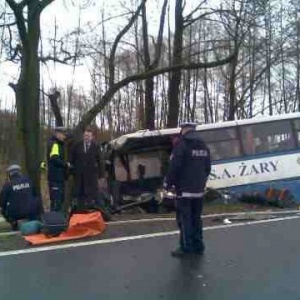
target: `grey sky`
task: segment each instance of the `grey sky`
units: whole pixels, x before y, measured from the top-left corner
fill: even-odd
[[[65,34],[74,28],[78,27],[79,17],[82,26],[89,24],[91,28],[94,28],[101,18],[101,11],[104,7],[106,17],[118,15],[124,12],[124,8],[120,4],[120,0],[56,0],[44,10],[41,21],[42,27],[42,38],[53,37],[53,28],[56,21],[57,27],[57,34],[60,36]],[[65,86],[73,82],[79,88],[86,90],[90,89],[90,80],[87,62],[76,68],[73,74],[73,67],[68,67],[57,64],[54,66],[51,62],[46,66],[42,64],[42,74],[46,90],[54,86]],[[3,108],[6,102],[10,102],[14,99],[14,95],[10,87],[8,87],[8,82],[16,80],[18,75],[18,66],[10,63],[2,63],[0,66],[0,97],[5,101],[1,103]],[[162,4],[162,0],[148,0],[148,14],[150,19],[149,26],[149,32],[156,35],[157,29],[159,12]],[[119,30],[127,22],[125,17],[109,21],[107,28],[108,40],[113,40]],[[187,0],[186,12],[199,3],[198,1],[192,0]],[[173,11],[175,0],[170,0],[171,12]],[[126,4],[130,8],[132,0],[121,1]]]

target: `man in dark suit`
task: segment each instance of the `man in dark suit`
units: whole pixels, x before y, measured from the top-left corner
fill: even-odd
[[[98,181],[103,175],[100,151],[100,149],[94,140],[94,135],[92,129],[89,127],[85,129],[83,135],[83,139],[74,145],[71,156],[71,163],[74,167],[75,185],[75,197],[77,201],[76,208],[80,209],[89,208],[93,207],[97,198],[98,188]]]

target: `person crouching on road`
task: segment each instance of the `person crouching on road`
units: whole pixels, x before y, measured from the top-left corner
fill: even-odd
[[[180,247],[171,253],[174,257],[180,257],[186,254],[203,254],[204,248],[202,229],[202,222],[201,218],[203,203],[203,195],[207,180],[211,170],[210,151],[201,138],[200,133],[196,131],[196,123],[185,123],[181,125],[181,133],[179,141],[176,144],[171,155],[169,168],[164,183],[164,189],[176,192],[176,218],[180,233]]]
[[[21,168],[18,164],[13,164],[7,168],[7,182],[3,186],[0,195],[1,212],[6,221],[10,223],[13,231],[18,229],[18,220],[27,219],[31,220],[35,220],[38,218],[39,204],[38,199],[33,193],[32,184],[30,180],[25,176],[21,174]]]
[[[64,143],[67,137],[67,132],[66,128],[62,127],[56,127],[54,131],[54,135],[50,139],[48,143],[47,153],[48,165],[48,180],[50,199],[51,204],[50,209],[52,211],[62,211],[65,193],[65,182],[66,178],[67,170],[71,168],[71,164],[65,160],[65,147]]]

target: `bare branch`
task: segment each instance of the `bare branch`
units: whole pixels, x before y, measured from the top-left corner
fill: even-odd
[[[114,77],[115,79],[114,72],[114,63],[116,51],[118,44],[121,39],[127,32],[131,27],[139,15],[141,11],[147,0],[142,0],[141,4],[139,6],[134,14],[131,18],[126,26],[120,31],[118,35],[117,35],[112,47],[109,60],[109,84],[111,87],[114,83]]]
[[[44,1],[40,1],[39,4],[39,12],[42,12],[43,8],[44,9],[54,1],[55,0],[42,0]]]
[[[80,131],[95,118],[100,111],[107,105],[115,93],[120,89],[130,83],[159,75],[170,72],[181,70],[204,69],[208,69],[226,64],[230,62],[236,58],[237,54],[235,51],[234,53],[225,58],[210,62],[203,62],[184,64],[176,65],[164,68],[157,69],[137,74],[132,75],[125,78],[117,83],[113,84],[97,104],[84,114],[81,121],[77,126],[76,130]]]
[[[185,17],[184,19],[188,21],[189,20],[192,18],[193,14],[199,10],[202,5],[207,1],[205,0],[203,1],[200,3],[199,3],[197,7],[193,10],[186,16]]]
[[[92,27],[90,25],[90,30],[95,30],[98,26],[102,25],[102,24],[115,19],[129,15],[133,14],[130,12],[126,12],[115,16],[112,16],[102,20]]]
[[[27,41],[27,36],[26,38],[27,32],[27,31],[23,14],[22,8],[23,8],[21,4],[17,4],[14,0],[6,0],[6,1],[11,9],[14,13],[16,20],[16,22],[21,40],[23,45],[26,45]]]
[[[13,23],[5,24],[0,24],[0,28],[6,27],[10,27],[15,25],[18,23],[16,22],[11,22]]]
[[[201,19],[205,19],[207,16],[217,13],[214,11],[210,11],[212,12],[206,12],[202,14],[195,18],[191,19],[192,18],[186,19],[184,21],[184,26],[185,28],[191,25],[197,21]]]
[[[63,64],[67,64],[65,65],[69,64],[70,61],[73,61],[77,59],[77,56],[76,55],[72,56],[69,56],[63,59],[62,59],[48,55],[49,56],[41,57],[39,59],[40,62],[45,63],[49,61],[57,62]]]
[[[168,4],[168,0],[165,0],[162,7],[160,18],[160,22],[158,36],[157,41],[155,45],[155,53],[154,60],[150,67],[151,69],[156,67],[158,65],[161,54],[161,50],[163,37],[163,33],[165,20],[167,4]]]

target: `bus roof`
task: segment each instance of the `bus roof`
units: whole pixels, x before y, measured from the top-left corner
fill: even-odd
[[[180,133],[181,128],[166,128],[168,129],[148,130],[142,130],[132,133],[123,135],[113,140],[109,143],[116,151],[124,147],[127,149],[131,147],[128,146],[124,146],[128,143],[139,140],[142,141],[157,139],[169,139],[169,137],[176,135]],[[260,116],[255,118],[230,121],[226,121],[222,122],[198,125],[196,128],[197,131],[210,130],[208,129],[224,128],[236,126],[255,124],[275,121],[289,119],[293,119],[300,118],[300,112],[284,114],[279,115],[269,116]]]

